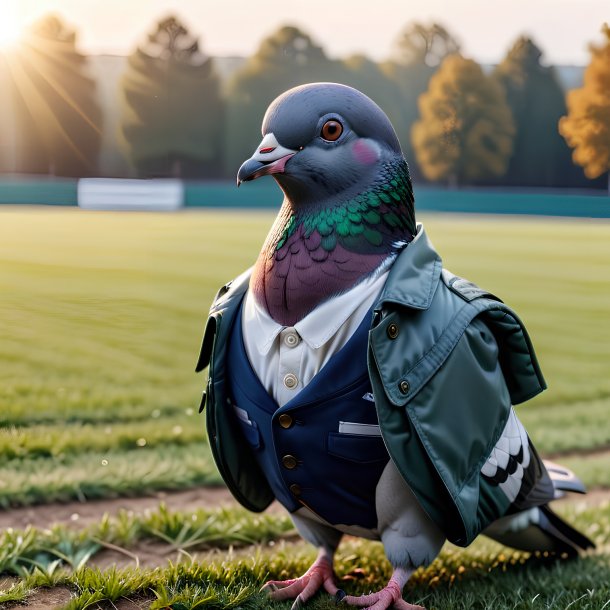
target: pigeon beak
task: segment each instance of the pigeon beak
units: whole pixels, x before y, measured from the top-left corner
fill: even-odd
[[[242,182],[253,180],[261,176],[278,173],[283,173],[287,161],[299,151],[282,147],[278,142],[273,133],[268,133],[264,137],[252,157],[244,162],[239,169],[237,176],[237,186],[239,187]]]

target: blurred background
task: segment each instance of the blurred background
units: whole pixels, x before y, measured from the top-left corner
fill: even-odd
[[[489,3],[473,0],[457,3],[429,2],[424,6],[388,0],[357,8],[341,2],[331,9],[321,0],[290,8],[276,0],[257,6],[238,0],[216,5],[184,1],[166,2],[75,2],[71,0],[4,1],[0,16],[0,174],[65,177],[170,177],[194,180],[232,179],[241,162],[259,142],[261,117],[270,101],[287,88],[310,81],[337,81],[357,87],[377,101],[392,120],[416,181],[452,186],[470,185],[591,189],[608,190],[608,118],[596,106],[596,78],[608,85],[608,35],[603,23],[609,16],[606,4],[595,0],[551,2],[545,0]],[[606,135],[595,137],[601,124]]]

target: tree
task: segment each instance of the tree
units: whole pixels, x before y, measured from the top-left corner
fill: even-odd
[[[587,177],[592,179],[608,172],[608,189],[610,193],[610,28],[606,23],[602,29],[606,39],[604,46],[591,46],[592,59],[584,74],[584,84],[582,88],[570,91],[567,98],[568,114],[559,121],[559,131],[573,150],[573,161],[583,167]]]
[[[540,59],[543,54],[530,38],[522,36],[514,44],[502,62],[498,65],[493,74],[505,91],[515,124],[515,137],[507,174],[502,178],[501,182],[516,185],[564,186],[567,182],[572,170],[569,150],[558,133],[556,126],[559,119],[565,112],[565,104],[564,95],[553,68],[541,66]]]
[[[260,129],[261,120],[270,102],[281,93],[292,87],[310,82],[325,81],[342,81],[346,68],[339,62],[330,60],[321,48],[304,32],[295,26],[283,26],[262,41],[258,50],[234,76],[227,88],[227,143],[226,166],[229,174],[234,175],[245,158],[251,154],[261,138]]]
[[[384,72],[377,63],[362,55],[353,55],[342,61],[341,67],[343,71],[340,82],[358,89],[373,99],[386,113],[399,136],[405,133],[407,128],[403,119],[403,102],[399,85]]]
[[[96,165],[101,141],[101,111],[97,101],[95,83],[87,74],[86,58],[76,51],[76,33],[67,27],[57,16],[50,15],[34,23],[25,33],[17,48],[6,56],[11,79],[17,127],[16,171],[73,176],[89,175],[97,171]]]
[[[427,178],[434,181],[447,180],[452,184],[479,180],[491,175],[500,175],[505,172],[511,152],[514,129],[511,114],[500,85],[484,75],[479,65],[473,61],[454,55],[445,59],[437,72],[431,79],[428,91],[420,96],[419,103],[421,118],[412,128],[413,145],[421,168]]]
[[[433,23],[428,26],[414,21],[406,26],[395,42],[395,56],[397,63],[404,65],[425,65],[435,68],[439,66],[446,57],[459,53],[460,45],[454,37],[440,24]]]
[[[444,58],[453,53],[459,52],[460,44],[442,25],[435,23],[428,25],[415,22],[407,25],[399,35],[394,45],[394,52],[392,58],[381,65],[381,70],[398,88],[398,97],[400,101],[400,113],[397,118],[391,117],[396,127],[403,151],[409,163],[412,175],[416,178],[421,175],[412,146],[410,134],[413,125],[418,118],[418,97],[427,90],[430,79]]]
[[[128,67],[121,80],[120,86],[124,102],[121,131],[128,154],[139,175],[154,176],[204,177],[218,174],[222,163],[223,105],[220,90],[220,81],[214,71],[212,59],[200,52],[198,40],[192,36],[176,17],[169,16],[158,23],[156,28],[128,59]]]

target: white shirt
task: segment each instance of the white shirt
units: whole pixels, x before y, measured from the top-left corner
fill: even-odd
[[[325,301],[292,327],[285,327],[274,321],[263,307],[258,304],[251,291],[247,292],[242,319],[242,329],[247,356],[254,371],[267,391],[281,407],[297,395],[312,379],[336,352],[340,350],[354,333],[377,298],[386,281],[389,271],[386,265],[382,273],[376,273],[361,282],[347,292]]]

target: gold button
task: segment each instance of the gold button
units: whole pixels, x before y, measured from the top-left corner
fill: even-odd
[[[293,420],[292,416],[286,413],[279,415],[278,421],[280,426],[285,429],[289,429],[293,424]]]
[[[390,323],[387,327],[387,334],[390,339],[396,339],[399,333],[399,329],[397,324],[394,323]]]
[[[297,460],[294,456],[290,455],[285,455],[282,459],[282,463],[285,468],[291,470],[297,467]]]
[[[298,381],[297,376],[291,373],[287,373],[289,374],[286,374],[283,380],[285,386],[289,389],[293,389],[298,385]]]
[[[410,389],[410,387],[408,381],[404,380],[399,383],[399,389],[401,393],[407,395]]]
[[[289,488],[292,494],[296,496],[297,496],[301,495],[302,491],[300,486],[297,484],[291,484]]]

